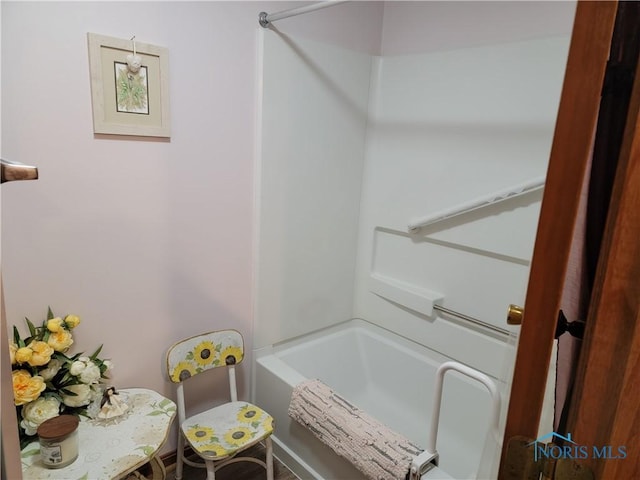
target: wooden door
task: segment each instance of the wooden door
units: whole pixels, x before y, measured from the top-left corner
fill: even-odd
[[[537,435],[548,368],[583,176],[591,151],[604,76],[613,34],[617,2],[585,2],[578,3],[538,230],[515,368],[504,438],[505,448],[510,438],[520,435],[534,439]],[[637,411],[640,357],[640,201],[640,135],[638,115],[640,100],[640,82],[637,73],[625,133],[590,309],[590,313],[567,428],[582,445],[601,446],[625,446],[628,458],[620,460],[597,459],[589,455],[583,462],[594,468],[597,478],[638,478],[640,416]],[[503,462],[499,478],[507,478]]]
[[[1,395],[1,448],[2,464],[0,469],[2,480],[21,480],[22,476],[16,410],[14,403],[10,360],[7,347],[5,348],[9,343],[7,330],[1,274],[0,276],[0,342],[2,342],[2,348],[0,348],[0,364],[2,384],[0,389]]]
[[[640,68],[636,68],[635,78],[607,221],[596,277],[576,381],[574,396],[569,412],[568,428],[582,444],[597,446],[607,459],[590,454],[583,462],[592,468],[598,479],[623,479],[640,478],[640,231]],[[609,453],[602,448],[611,447]]]

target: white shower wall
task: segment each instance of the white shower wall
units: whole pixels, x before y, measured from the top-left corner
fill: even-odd
[[[545,174],[567,53],[568,37],[556,37],[434,53],[386,57],[375,57],[298,38],[294,40],[272,31],[263,31],[261,150],[258,173],[258,234],[254,346],[260,348],[355,317],[364,318],[500,378],[504,376],[506,342],[478,332],[455,319],[428,316],[394,304],[368,291],[369,275],[377,274],[442,294],[447,307],[504,328],[508,303],[523,304],[541,194],[533,194],[423,230],[419,236],[406,235],[408,221]]]
[[[506,313],[509,303],[523,305],[541,198],[540,191],[428,227],[415,236],[406,233],[410,221],[545,175],[566,60],[569,37],[555,37],[434,53],[375,58],[373,70],[360,222],[359,253],[354,314],[501,378],[504,373],[505,343],[452,317],[429,316],[397,306],[369,291],[369,276],[374,274],[407,284],[412,288],[433,291],[444,297],[443,306],[506,329]]]
[[[345,320],[352,317],[359,212],[371,65],[372,56],[308,40],[292,39],[273,31],[260,31],[262,65],[261,142],[257,172],[257,220],[258,230],[254,341],[254,347],[259,348]]]

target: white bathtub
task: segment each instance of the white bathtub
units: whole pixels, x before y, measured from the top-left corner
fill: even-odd
[[[396,431],[423,446],[426,442],[433,403],[432,388],[437,367],[449,358],[362,320],[354,320],[284,343],[256,351],[253,384],[253,401],[271,413],[276,420],[274,439],[276,453],[299,477],[333,480],[356,480],[364,478],[358,471],[289,417],[287,411],[292,390],[298,383],[306,379],[319,379],[346,398]],[[494,442],[488,442],[490,401],[488,392],[483,386],[454,372],[445,377],[437,446],[440,457],[440,468],[456,479],[475,478],[483,458],[494,458]]]

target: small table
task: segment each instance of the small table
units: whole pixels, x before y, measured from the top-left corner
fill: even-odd
[[[151,390],[136,388],[118,390],[129,409],[120,419],[112,419],[106,422],[93,420],[82,417],[78,428],[79,456],[72,464],[60,469],[46,469],[40,459],[40,450],[38,441],[32,442],[21,451],[23,479],[28,480],[50,479],[67,480],[95,480],[122,479],[150,461],[166,441],[177,408],[174,402]]]

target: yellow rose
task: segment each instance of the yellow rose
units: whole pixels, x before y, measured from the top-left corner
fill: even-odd
[[[72,329],[76,327],[80,324],[80,317],[70,314],[65,317],[64,321],[68,328]]]
[[[55,333],[59,332],[64,329],[63,326],[63,321],[60,317],[56,317],[49,320],[48,319],[46,326],[49,331]]]
[[[20,347],[15,353],[15,361],[20,364],[25,363],[29,361],[33,353],[33,351],[28,347]]]
[[[65,352],[73,343],[73,339],[71,334],[69,331],[62,329],[61,331],[52,333],[49,337],[47,342],[55,351],[60,352]]]
[[[16,344],[12,342],[9,346],[9,351],[10,355],[11,365],[13,365],[17,363],[15,356],[18,349],[17,345]]]
[[[36,367],[46,365],[51,359],[52,354],[54,353],[54,349],[47,343],[42,341],[33,341],[28,346],[33,352],[31,357],[28,361],[29,365]]]
[[[16,370],[12,372],[13,389],[14,395],[14,402],[16,406],[23,405],[37,399],[42,391],[45,390],[46,386],[41,376],[32,376],[27,370]]]

